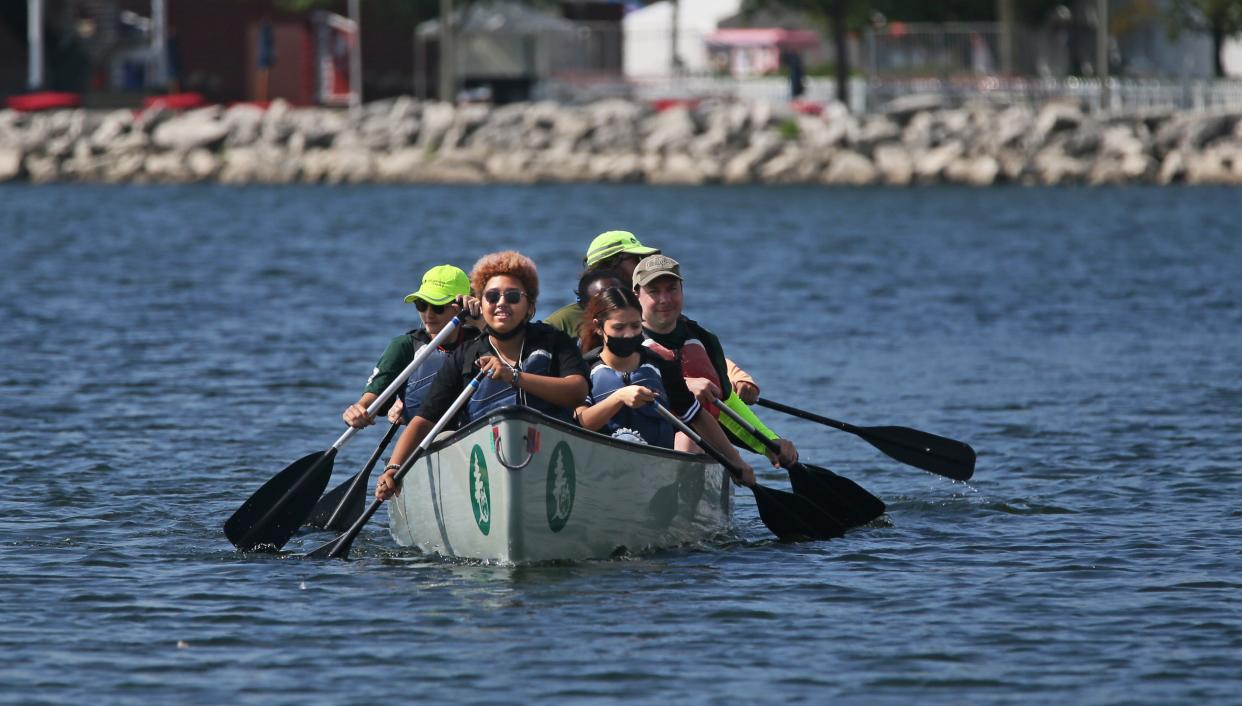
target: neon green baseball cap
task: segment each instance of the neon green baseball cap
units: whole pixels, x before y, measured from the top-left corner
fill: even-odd
[[[443,305],[452,301],[459,296],[465,296],[470,294],[470,283],[467,275],[463,270],[451,265],[439,265],[428,270],[423,276],[419,289],[403,298],[406,303],[412,303],[420,299],[430,304],[437,305]]]
[[[629,253],[641,256],[661,253],[659,249],[643,246],[633,233],[626,231],[615,230],[602,233],[592,241],[584,258],[585,267],[591,268],[600,261],[621,253]]]

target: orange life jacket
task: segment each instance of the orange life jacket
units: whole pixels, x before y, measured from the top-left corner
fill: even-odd
[[[723,391],[721,381],[702,342],[694,338],[687,339],[680,349],[673,351],[652,339],[647,338],[642,345],[666,361],[678,361],[684,378],[706,378]],[[719,418],[720,412],[715,405],[702,405],[714,418]]]

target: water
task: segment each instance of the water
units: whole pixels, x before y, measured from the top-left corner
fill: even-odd
[[[1242,640],[1238,437],[1242,434],[1242,264],[1236,191],[1211,189],[977,190],[664,189],[643,187],[293,188],[10,186],[0,189],[0,341],[0,513],[3,613],[0,703],[374,704],[388,701],[594,703],[598,702],[944,704],[1235,704]],[[750,493],[738,492],[735,540],[625,559],[552,566],[491,566],[426,558],[394,547],[382,510],[355,545],[353,562],[314,562],[234,552],[219,527],[259,483],[302,454],[327,447],[384,343],[416,318],[401,299],[433,263],[471,264],[483,251],[518,246],[541,265],[543,314],[567,301],[585,245],[597,231],[625,226],[685,263],[688,311],[714,329],[770,397],[858,424],[902,424],[967,440],[980,452],[976,478],[963,485],[895,463],[852,436],[766,411],[762,417],[798,443],[804,457],[850,476],[889,502],[889,521],[828,543],[774,544],[758,521]],[[374,428],[343,450],[336,481],[358,468],[380,436]],[[322,534],[294,538],[293,549],[326,541]],[[763,471],[763,482],[784,488],[783,472]]]

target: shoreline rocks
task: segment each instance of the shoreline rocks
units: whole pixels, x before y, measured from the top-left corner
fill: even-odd
[[[294,108],[278,100],[265,110],[251,105],[215,106],[179,113],[156,108],[143,112],[70,110],[39,113],[0,112],[0,182],[194,183],[497,183],[636,182],[673,185],[726,184],[816,184],[839,186],[997,185],[1242,184],[1242,109],[1179,113],[1161,109],[1097,115],[1070,103],[1050,103],[1040,107],[970,104],[955,107],[940,96],[911,96],[875,113],[856,116],[834,104],[815,116],[764,103],[709,101],[657,111],[644,104],[615,99],[574,106],[544,102],[498,106],[421,102],[405,97],[367,104],[355,115],[336,109]]]

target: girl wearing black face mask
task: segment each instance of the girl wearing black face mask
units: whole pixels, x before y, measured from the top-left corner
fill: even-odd
[[[580,341],[590,371],[591,390],[585,404],[577,408],[575,416],[584,428],[618,437],[673,449],[674,431],[650,404],[657,399],[688,422],[699,410],[680,376],[673,383],[675,400],[671,400],[662,376],[659,357],[646,353],[643,344],[641,307],[634,293],[613,286],[597,294],[588,302],[579,333]]]

